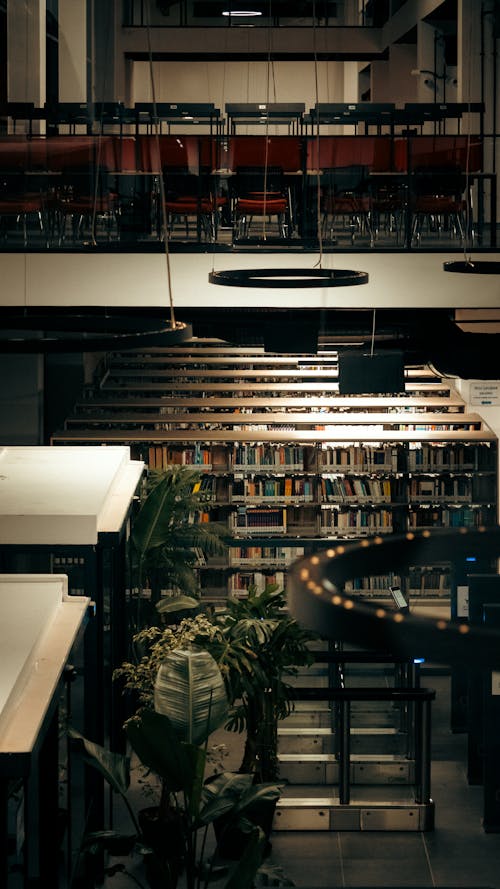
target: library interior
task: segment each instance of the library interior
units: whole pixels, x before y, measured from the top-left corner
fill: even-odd
[[[497,245],[500,0],[44,0],[0,0],[0,796],[0,886],[9,889],[236,889],[289,885],[312,889],[500,889],[500,538],[498,494],[500,415],[500,250]]]

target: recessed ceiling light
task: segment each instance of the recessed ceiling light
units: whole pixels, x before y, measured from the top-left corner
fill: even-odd
[[[253,17],[262,16],[262,12],[255,10],[226,10],[222,12],[222,16],[227,17]]]

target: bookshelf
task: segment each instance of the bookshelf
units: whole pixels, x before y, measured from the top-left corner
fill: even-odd
[[[216,602],[228,595],[244,595],[250,584],[260,587],[266,580],[285,584],[287,568],[297,557],[328,545],[331,540],[351,541],[374,534],[387,535],[423,527],[467,525],[471,527],[496,523],[496,439],[477,413],[467,412],[461,398],[427,367],[407,368],[405,393],[398,396],[339,396],[337,354],[326,350],[316,355],[272,355],[257,347],[235,347],[198,340],[168,352],[158,348],[132,354],[107,356],[97,383],[87,389],[63,428],[52,436],[53,444],[126,444],[152,469],[162,469],[174,464],[200,469],[201,519],[225,523],[230,539],[226,559],[200,560],[199,576],[202,596]],[[450,565],[410,568],[404,578],[392,574],[353,580],[353,591],[363,596],[385,597],[389,586],[400,585],[412,597],[442,599],[450,594]]]

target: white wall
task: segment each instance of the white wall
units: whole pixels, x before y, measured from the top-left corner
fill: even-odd
[[[156,98],[157,102],[212,102],[223,112],[226,103],[243,102],[304,102],[307,112],[316,102],[315,68],[311,62],[279,61],[270,65],[266,62],[221,62],[170,62],[154,63],[153,70]],[[317,68],[318,82],[318,102],[344,102],[344,66],[342,62],[318,62]],[[152,101],[150,65],[146,62],[134,62],[131,66],[131,103]],[[245,134],[250,128],[239,127],[237,132]]]
[[[500,308],[500,280],[496,275],[477,276],[443,272],[443,262],[450,259],[450,254],[406,252],[388,254],[374,251],[370,253],[326,254],[323,258],[323,268],[349,268],[368,271],[369,284],[354,287],[278,289],[225,287],[209,284],[208,275],[212,270],[275,267],[288,269],[313,268],[319,264],[318,253],[244,254],[208,253],[170,254],[174,303],[178,306],[213,306],[303,308],[477,308]],[[0,272],[3,284],[0,296],[0,305],[23,306],[168,306],[164,253],[112,254],[48,253],[0,254]],[[475,259],[500,259],[498,254],[475,254]]]

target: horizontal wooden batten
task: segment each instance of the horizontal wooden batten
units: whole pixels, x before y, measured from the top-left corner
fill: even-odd
[[[252,391],[285,392],[290,391],[296,392],[298,388],[302,392],[338,392],[338,383],[317,383],[303,382],[299,384],[295,382],[287,383],[279,382],[259,383],[249,380],[247,384],[229,381],[224,383],[204,382],[185,382],[181,383],[175,382],[164,383],[142,382],[144,383],[125,381],[121,383],[105,380],[100,388],[104,391],[122,391],[126,392],[143,391],[189,391],[198,392],[215,391],[248,392],[250,386]],[[420,383],[406,383],[405,391],[428,391],[435,392],[439,391],[450,392],[450,386],[438,382],[431,384],[424,382]]]
[[[340,396],[324,397],[312,395],[307,397],[276,397],[271,399],[250,395],[245,396],[241,395],[229,397],[206,396],[193,398],[187,397],[172,398],[167,396],[159,398],[155,397],[144,398],[136,397],[119,399],[115,398],[92,398],[86,401],[79,402],[74,406],[77,411],[93,410],[99,408],[121,409],[126,411],[137,408],[192,407],[199,409],[203,407],[211,407],[235,409],[245,407],[298,408],[302,407],[310,409],[316,407],[363,409],[388,408],[414,408],[418,407],[433,408],[464,408],[463,400],[456,398],[449,398],[442,396],[433,397],[356,396]]]
[[[277,444],[292,442],[298,444],[318,443],[327,445],[330,441],[324,430],[246,430],[242,431],[228,430],[138,430],[68,430],[52,434],[51,444],[62,443],[99,441],[103,443],[114,442],[150,442],[154,443],[183,442],[187,443],[204,442],[271,442]],[[497,437],[489,430],[438,430],[375,430],[366,425],[355,430],[360,436],[353,435],[353,429],[340,426],[335,429],[333,444],[345,442],[410,442],[433,441],[443,442],[456,441],[462,442],[495,441]]]
[[[202,424],[206,423],[233,426],[244,426],[246,431],[247,427],[257,424],[278,425],[284,424],[305,425],[366,425],[368,415],[342,412],[332,413],[291,413],[263,412],[250,414],[204,412],[200,413],[176,413],[134,414],[129,408],[127,414],[115,415],[89,415],[68,418],[66,422],[70,425],[101,424],[183,424],[191,423]],[[370,424],[391,425],[406,425],[429,426],[441,425],[454,426],[481,425],[482,419],[476,414],[427,413],[404,413],[392,414],[374,413],[369,416]]]
[[[319,356],[301,357],[258,355],[239,355],[222,357],[220,353],[215,355],[193,352],[185,356],[176,355],[162,356],[146,355],[116,358],[109,362],[108,370],[112,372],[117,371],[121,373],[137,367],[146,370],[159,366],[170,367],[186,367],[190,371],[197,363],[209,366],[239,367],[245,365],[264,366],[270,369],[286,366],[300,372],[307,367],[316,372],[321,373],[325,367],[329,369],[338,367],[338,357],[335,353],[330,357]],[[422,368],[405,368],[405,377],[414,378],[436,379],[436,374],[426,366]]]
[[[152,366],[139,366],[135,368],[126,367],[114,370],[110,368],[105,379],[157,378],[163,378],[167,379],[181,377],[201,378],[206,379],[230,378],[234,377],[238,379],[247,378],[269,378],[284,379],[291,378],[296,380],[307,379],[338,379],[338,367],[304,368],[298,365],[286,370],[274,367],[258,368],[241,368],[227,367],[223,369],[190,367],[173,368],[166,370]],[[420,379],[428,381],[428,376],[417,374],[405,374],[406,379],[416,380]]]

